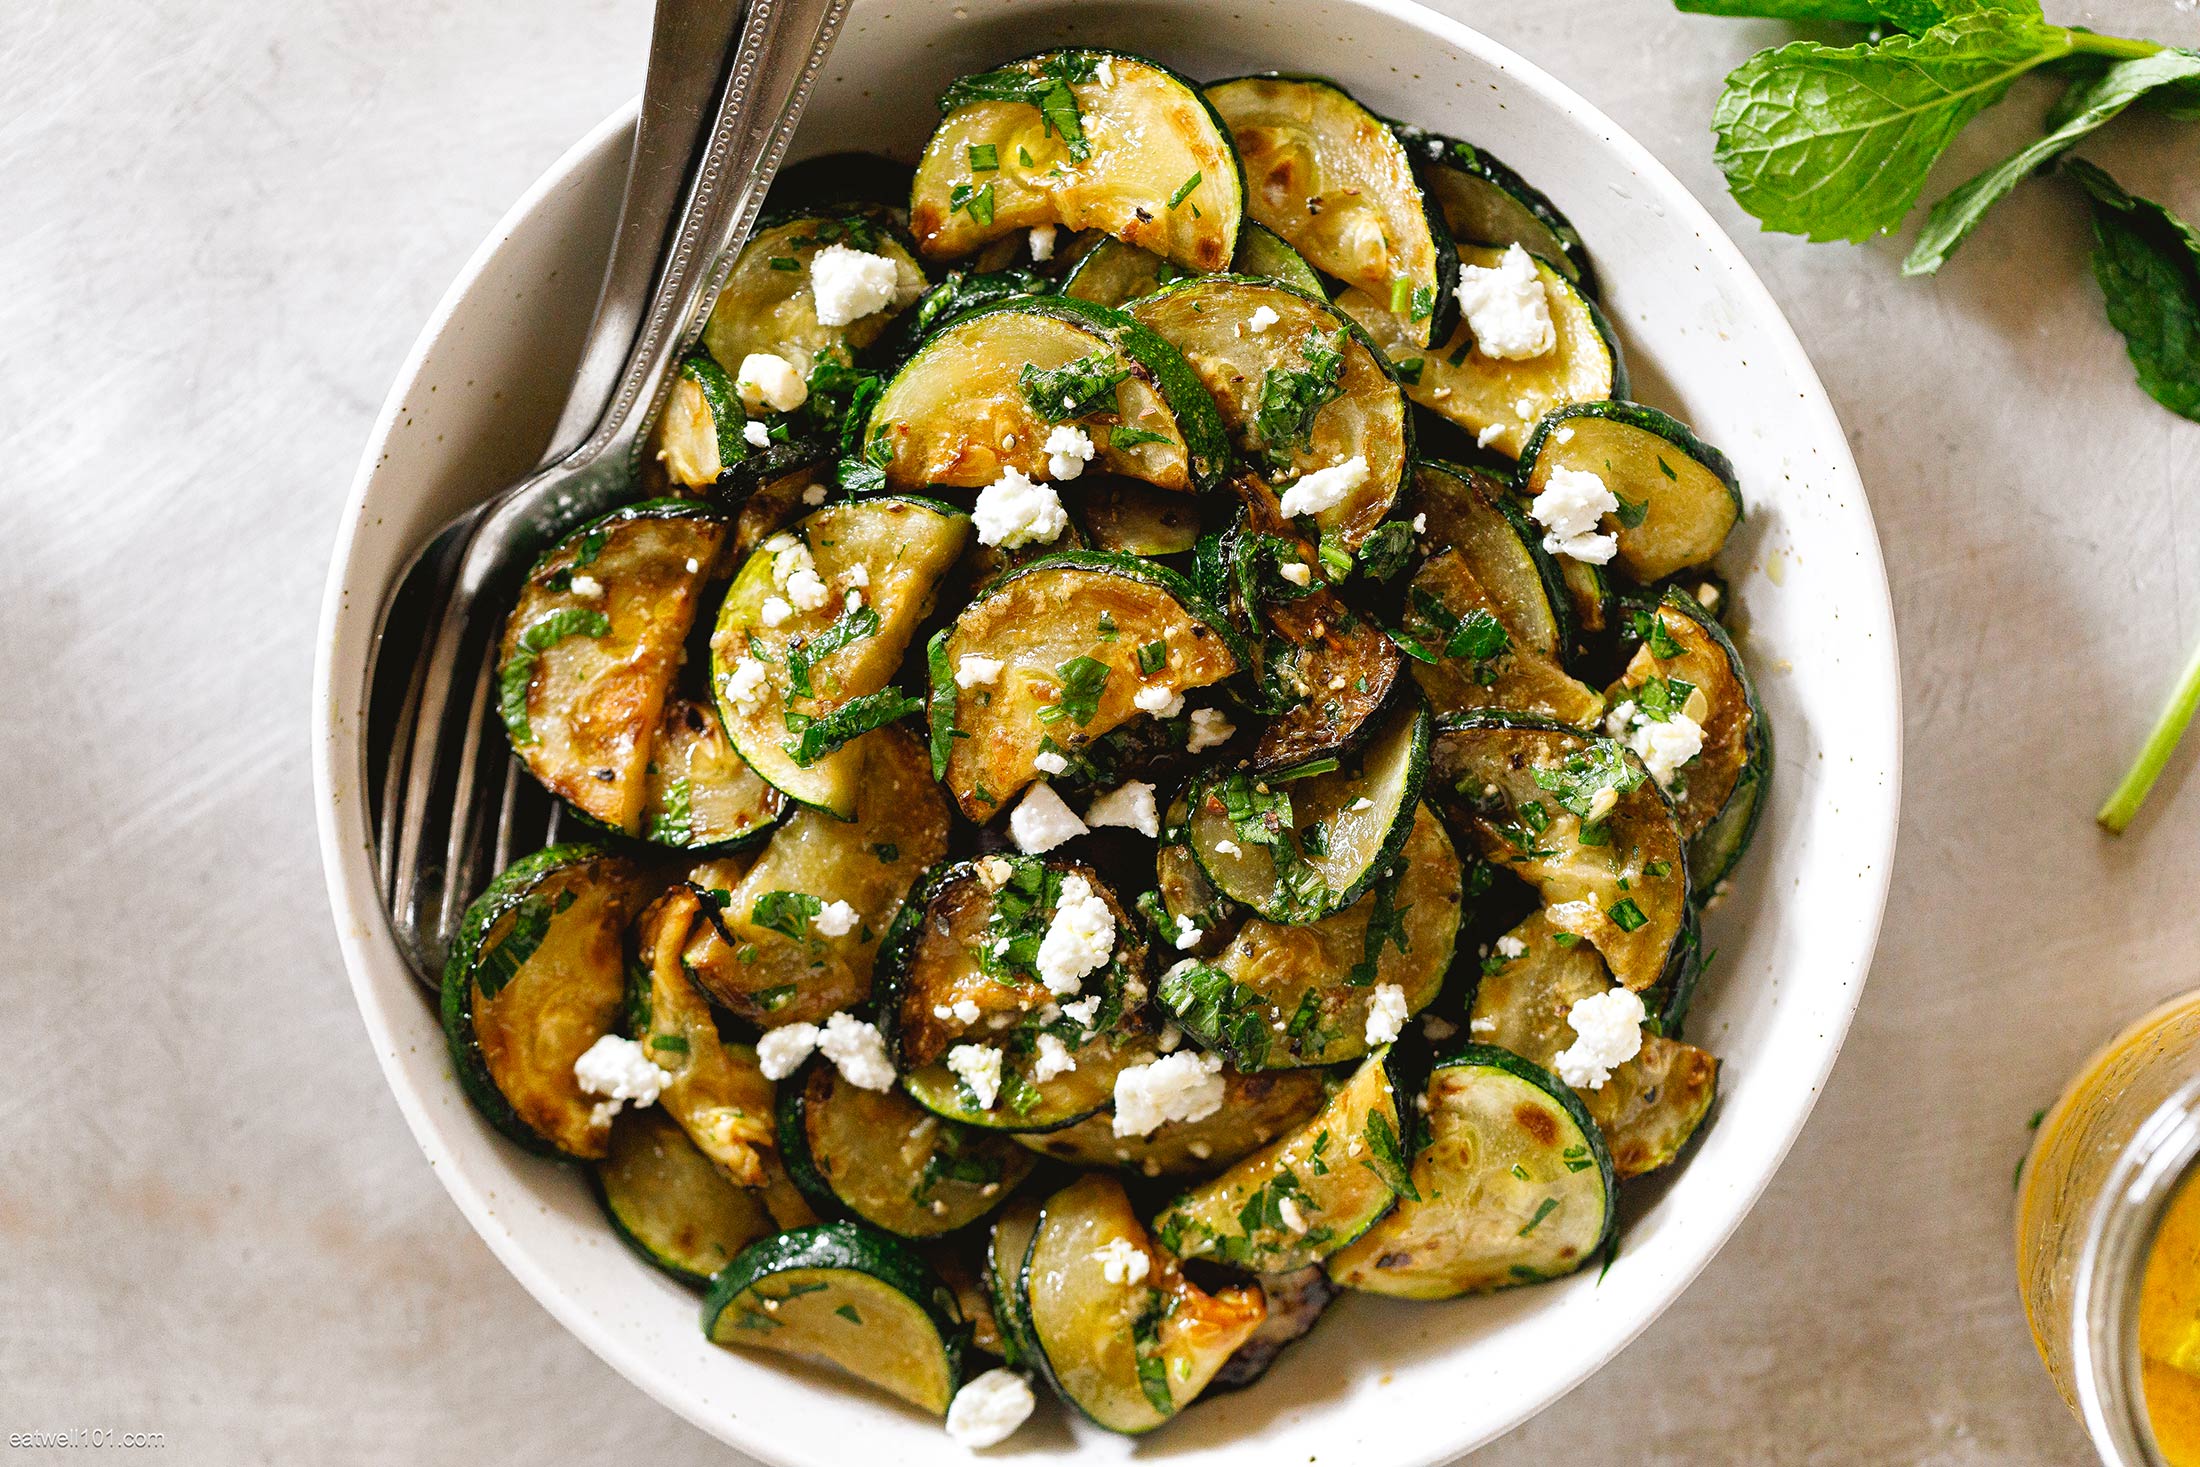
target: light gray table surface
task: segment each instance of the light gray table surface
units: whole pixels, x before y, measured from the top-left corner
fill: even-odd
[[[15,0],[0,22],[0,537],[0,1038],[16,1067],[0,1090],[0,1431],[158,1431],[169,1459],[194,1462],[723,1462],[736,1458],[619,1379],[550,1320],[477,1242],[418,1154],[378,1073],[336,956],[309,811],[307,709],[315,620],[341,502],[384,389],[436,298],[489,226],[549,161],[640,85],[647,0],[321,0]],[[2086,1450],[2034,1360],[2010,1282],[2010,1179],[2032,1113],[2121,1020],[2200,979],[2200,778],[2187,751],[2130,837],[2106,841],[2089,821],[2200,627],[2200,433],[2139,394],[2085,268],[2082,214],[2061,185],[2028,184],[1933,282],[1899,280],[1900,243],[1815,246],[1758,232],[1724,196],[1706,125],[1720,76],[1780,28],[1679,16],[1648,0],[1450,0],[1446,7],[1545,65],[1629,127],[1727,224],[1793,320],[1846,423],[1883,536],[1900,625],[1908,734],[1902,843],[1878,959],[1840,1066],[1799,1144],[1753,1215],[1691,1291],[1594,1381],[1476,1459],[1482,1462],[2070,1464]],[[2196,133],[2133,118],[2094,146],[2127,183],[2200,217]],[[2200,44],[2191,3],[2051,4],[2055,18]],[[1956,147],[1948,183],[2015,146],[2049,95],[2029,88]]]

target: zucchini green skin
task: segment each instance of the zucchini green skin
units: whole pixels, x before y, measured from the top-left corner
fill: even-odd
[[[1604,1226],[1594,1247],[1584,1251],[1590,1257],[1610,1243],[1617,1227],[1617,1209],[1611,1203],[1618,1193],[1614,1165],[1601,1133],[1577,1094],[1547,1071],[1500,1047],[1470,1043],[1436,1062],[1431,1068],[1431,1079],[1437,1071],[1460,1066],[1479,1066],[1497,1069],[1532,1084],[1557,1101],[1581,1131],[1602,1182],[1608,1202]]]
[[[774,1128],[778,1150],[790,1180],[822,1217],[833,1218],[847,1215],[849,1210],[836,1194],[817,1165],[809,1143],[806,1122],[806,1080],[807,1066],[779,1082],[775,1088]]]
[[[1233,257],[1230,269],[1236,274],[1266,279],[1290,287],[1319,299],[1326,298],[1320,275],[1300,254],[1272,230],[1249,219],[1242,226],[1238,248]]]
[[[1109,237],[1087,252],[1060,282],[1061,294],[1119,307],[1184,278],[1185,272],[1140,249]],[[1238,246],[1229,265],[1230,273],[1267,280],[1325,299],[1320,275],[1276,233],[1247,219],[1241,227]],[[1172,272],[1169,281],[1159,279],[1163,267]],[[1124,294],[1122,286],[1137,287]],[[1126,253],[1140,258],[1125,260]]]
[[[1511,485],[1495,475],[1466,464],[1435,458],[1420,458],[1415,465],[1418,474],[1441,476],[1463,486],[1462,492],[1474,493],[1477,485],[1486,485],[1489,491],[1483,498],[1498,510],[1534,567],[1557,632],[1556,645],[1548,651],[1564,666],[1572,656],[1577,635],[1572,600],[1556,557],[1541,548],[1542,531],[1534,524]]]
[[[1036,1370],[1039,1353],[1019,1285],[1021,1272],[1040,1219],[1041,1207],[1038,1197],[1027,1195],[1012,1199],[994,1221],[988,1235],[981,1280],[991,1302],[1006,1361],[1013,1369]]]
[[[1581,235],[1555,203],[1504,162],[1475,145],[1407,123],[1393,121],[1389,124],[1416,162],[1427,169],[1453,171],[1478,180],[1501,191],[1548,232],[1560,248],[1557,256],[1542,248],[1529,249],[1545,258],[1592,300],[1599,294],[1595,272]],[[1476,244],[1503,245],[1523,241],[1505,240],[1472,240]]]
[[[661,496],[622,506],[588,521],[565,533],[535,558],[529,569],[530,580],[571,544],[588,536],[630,521],[647,518],[690,518],[732,524],[732,517],[723,508],[710,502],[671,496]]]
[[[696,384],[710,410],[721,466],[735,466],[750,456],[752,446],[746,442],[744,431],[747,415],[734,382],[720,363],[705,350],[699,347],[680,364],[680,375]],[[724,479],[726,470],[722,467],[720,478]]]
[[[578,1160],[537,1133],[523,1121],[492,1078],[475,1032],[470,1000],[482,943],[491,929],[548,875],[608,857],[609,852],[599,845],[568,843],[542,849],[504,869],[467,909],[445,963],[441,990],[441,1018],[455,1073],[470,1102],[499,1132],[531,1153],[567,1163]]]
[[[646,1197],[633,1196],[626,1188],[631,1184],[614,1180],[622,1142],[637,1128],[647,1128],[652,1135],[643,1141],[682,1150],[680,1166],[689,1182],[739,1205],[748,1215],[740,1220],[747,1235],[738,1241],[733,1252],[778,1229],[758,1192],[734,1186],[693,1144],[675,1121],[654,1108],[623,1112],[614,1124],[611,1154],[591,1167],[590,1176],[598,1199],[613,1230],[643,1260],[684,1284],[706,1288],[717,1269],[695,1266],[695,1259],[676,1251],[677,1240],[651,1235],[664,1220],[661,1209],[667,1202],[698,1201],[689,1190],[668,1199],[661,1191]],[[712,1243],[723,1252],[726,1244],[714,1238]],[[652,1207],[660,1210],[655,1218],[646,1215]],[[651,1180],[665,1182],[662,1173]],[[684,1221],[698,1221],[691,1214]]]

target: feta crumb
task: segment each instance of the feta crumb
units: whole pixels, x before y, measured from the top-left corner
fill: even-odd
[[[751,418],[743,424],[743,436],[746,442],[753,447],[764,448],[769,446],[770,440],[768,427],[762,420]]]
[[[1111,1127],[1116,1137],[1145,1136],[1167,1121],[1199,1121],[1221,1110],[1227,1089],[1220,1073],[1223,1058],[1217,1054],[1183,1050],[1148,1063],[1123,1069],[1117,1075],[1114,1089],[1115,1111]]]
[[[1112,1238],[1093,1253],[1093,1259],[1101,1264],[1104,1279],[1109,1283],[1136,1286],[1149,1276],[1151,1261],[1146,1250],[1125,1238]]]
[[[1610,737],[1623,741],[1627,739],[1639,714],[1638,706],[1632,699],[1615,705],[1607,715],[1605,722],[1606,731]]]
[[[1378,984],[1371,994],[1364,1032],[1365,1042],[1371,1047],[1386,1044],[1398,1038],[1408,1014],[1407,1000],[1400,984]]]
[[[1173,718],[1182,714],[1184,702],[1183,695],[1167,684],[1151,684],[1140,688],[1133,696],[1134,707],[1163,719]]]
[[[1698,756],[1703,746],[1703,729],[1695,720],[1677,711],[1664,721],[1645,720],[1639,723],[1627,740],[1628,747],[1636,753],[1661,788],[1671,788],[1681,767]]]
[[[1303,561],[1280,564],[1279,573],[1283,579],[1301,587],[1309,586],[1311,579],[1311,567]]]
[[[999,1049],[980,1044],[960,1044],[949,1049],[945,1057],[948,1067],[971,1093],[980,1110],[992,1110],[997,1100],[1001,1084],[1003,1055]]]
[[[1509,933],[1498,938],[1493,947],[1499,956],[1507,960],[1517,959],[1526,953],[1526,943],[1516,936]]]
[[[1569,426],[1561,426],[1554,435],[1555,441],[1561,445],[1571,442],[1575,434],[1575,430]]]
[[[1374,803],[1370,798],[1363,796],[1356,799],[1348,809],[1354,813],[1363,813],[1374,808]]]
[[[1242,848],[1233,840],[1225,838],[1215,842],[1215,850],[1219,854],[1235,857],[1239,857],[1243,855]]]
[[[957,688],[964,689],[979,685],[989,685],[995,682],[1005,665],[1005,660],[988,658],[977,654],[963,654],[958,661],[955,674]]]
[[[794,608],[785,598],[776,595],[766,597],[760,608],[760,619],[767,628],[777,628],[794,615]]]
[[[874,1024],[853,1019],[843,1011],[831,1016],[817,1038],[817,1049],[834,1063],[844,1079],[863,1089],[881,1091],[891,1089],[895,1079],[894,1070],[887,1057],[882,1036]]]
[[[1035,971],[1050,993],[1062,997],[1079,992],[1085,975],[1105,965],[1112,956],[1117,931],[1113,911],[1082,873],[1073,871],[1063,878],[1053,917],[1035,959]]]
[[[1204,930],[1197,925],[1188,914],[1179,914],[1174,918],[1175,932],[1172,938],[1173,946],[1180,951],[1185,951],[1196,947],[1204,938]]]
[[[1013,874],[1014,868],[1005,858],[995,855],[982,858],[977,864],[977,870],[981,880],[989,890],[997,890],[1005,884]]]
[[[1598,1090],[1610,1079],[1611,1069],[1633,1058],[1641,1050],[1641,1026],[1647,1014],[1638,995],[1622,986],[1579,1000],[1570,1007],[1567,1021],[1576,1036],[1574,1043],[1554,1057],[1554,1072],[1563,1083],[1578,1088]]]
[[[1029,251],[1034,262],[1043,263],[1052,259],[1055,249],[1058,226],[1052,224],[1043,224],[1032,227],[1029,232]]]
[[[853,613],[861,609],[864,603],[864,599],[861,590],[851,586],[845,593],[844,602],[844,610],[849,613]]]
[[[823,609],[829,598],[828,588],[815,570],[806,568],[797,571],[789,577],[783,589],[787,598],[794,607],[806,611]]]
[[[1187,749],[1191,753],[1197,753],[1226,742],[1236,734],[1236,728],[1220,711],[1212,708],[1202,708],[1193,711]]]
[[[1492,423],[1477,432],[1475,440],[1477,448],[1485,448],[1508,431],[1508,425],[1501,423]]]
[[[1089,1032],[1093,1028],[1098,1008],[1105,995],[1101,994],[1093,994],[1082,999],[1061,1005],[1061,1014]]]
[[[1281,512],[1289,518],[1320,513],[1340,503],[1349,494],[1363,485],[1369,477],[1369,467],[1365,455],[1355,455],[1342,463],[1303,474],[1286,489],[1282,497]]]
[[[743,358],[737,373],[736,388],[743,403],[752,412],[768,408],[773,411],[786,412],[800,408],[808,399],[808,389],[803,379],[785,358],[769,353],[750,353]]]
[[[819,1028],[811,1023],[795,1023],[767,1030],[758,1039],[756,1047],[762,1073],[769,1080],[777,1081],[793,1073],[817,1047]]]
[[[1695,588],[1694,597],[1705,611],[1715,613],[1721,600],[1721,592],[1719,586],[1713,582],[1705,581]]]
[[[1085,430],[1073,424],[1058,424],[1051,429],[1042,449],[1048,456],[1048,470],[1052,479],[1057,481],[1073,479],[1081,475],[1086,465],[1097,453],[1092,439]]]
[[[1585,825],[1593,825],[1605,819],[1616,807],[1618,800],[1618,790],[1609,784],[1596,789],[1592,794],[1582,819]]]
[[[827,497],[826,487],[822,484],[812,484],[802,491],[801,499],[804,504],[812,507],[822,505]]]
[[[843,937],[855,929],[860,919],[855,909],[846,900],[835,900],[825,904],[813,918],[811,925],[820,936],[831,938]]]
[[[630,1100],[639,1108],[653,1104],[673,1077],[651,1060],[639,1042],[608,1033],[600,1037],[576,1059],[572,1070],[582,1092],[606,1097],[606,1103],[595,1107],[592,1118],[607,1123]]]
[[[763,549],[772,554],[772,583],[783,589],[794,576],[805,571],[815,574],[815,561],[806,543],[791,535],[782,533],[765,542]]]
[[[1479,353],[1499,359],[1522,360],[1544,356],[1557,346],[1545,288],[1533,259],[1519,244],[1512,244],[1494,268],[1462,266],[1454,292]]]
[[[1281,316],[1266,304],[1257,306],[1246,322],[1247,329],[1254,334],[1261,334],[1279,322]]]
[[[952,1399],[944,1426],[951,1439],[967,1449],[980,1449],[997,1445],[1014,1433],[1033,1412],[1036,1400],[1024,1376],[1003,1366],[986,1371],[963,1384]]]
[[[1617,535],[1597,533],[1603,516],[1618,511],[1617,498],[1595,473],[1561,466],[1553,470],[1544,489],[1530,503],[1530,514],[1547,529],[1542,542],[1545,551],[1597,565],[1608,563],[1617,552]]]
[[[760,703],[768,677],[767,665],[752,656],[743,655],[737,661],[725,684],[726,695],[737,705],[747,709]]]
[[[1432,1042],[1441,1042],[1454,1036],[1457,1031],[1457,1026],[1433,1013],[1425,1013],[1422,1017],[1422,1025],[1425,1036]]]
[[[1164,1054],[1172,1053],[1182,1045],[1183,1032],[1177,1024],[1172,1021],[1165,1023],[1156,1041],[1157,1048]]]
[[[869,588],[871,582],[867,566],[859,561],[851,565],[845,573],[846,584],[856,588]]]
[[[1087,827],[1045,780],[1032,786],[1011,814],[1009,831],[1019,849],[1026,854],[1043,853],[1087,832]]]
[[[1277,1212],[1279,1219],[1292,1234],[1304,1234],[1308,1229],[1308,1225],[1295,1201],[1289,1197],[1284,1197],[1278,1200]]]
[[[1057,776],[1066,773],[1069,767],[1067,758],[1060,753],[1048,750],[1043,750],[1034,757],[1034,770],[1044,774]]]
[[[1484,1016],[1471,1019],[1469,1026],[1470,1032],[1476,1034],[1484,1034],[1493,1033],[1499,1028],[1499,1022],[1495,1016]]]
[[[809,274],[818,324],[829,327],[844,326],[874,314],[895,302],[900,282],[895,262],[881,255],[859,251],[837,243],[819,250],[812,258]]]
[[[583,575],[572,575],[569,581],[569,588],[573,594],[588,599],[601,599],[605,594],[603,584],[594,577]]]
[[[1043,1083],[1061,1074],[1077,1070],[1076,1060],[1062,1040],[1054,1034],[1041,1032],[1037,1039],[1037,1053],[1030,1074],[1033,1083]]]
[[[1417,534],[1425,533],[1427,528],[1427,517],[1425,513],[1416,513],[1412,521],[1412,529]]]
[[[1098,61],[1095,69],[1097,78],[1102,85],[1112,86],[1116,80],[1112,68],[1111,58],[1103,56]]]
[[[1050,486],[1035,483],[1023,471],[1005,465],[998,480],[980,491],[972,512],[981,544],[1007,549],[1029,544],[1053,542],[1066,528],[1069,520],[1057,494]]]
[[[1160,826],[1154,786],[1144,781],[1132,780],[1095,798],[1088,807],[1083,818],[1088,827],[1110,826],[1130,828],[1149,838],[1157,838]]]
[[[691,574],[698,573],[701,568],[699,560],[693,557],[688,557],[684,563],[686,571]]]

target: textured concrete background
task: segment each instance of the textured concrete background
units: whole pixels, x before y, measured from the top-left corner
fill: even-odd
[[[0,769],[0,1024],[18,1071],[0,1091],[0,1430],[161,1431],[169,1460],[197,1462],[723,1462],[733,1457],[619,1380],[550,1321],[477,1243],[418,1156],[371,1060],[334,953],[309,816],[305,717],[315,614],[340,500],[385,385],[443,286],[506,205],[571,141],[639,87],[647,0],[537,0],[518,6],[423,0],[13,0],[0,28]],[[2200,781],[2188,752],[2129,839],[2104,841],[2088,821],[2200,625],[2200,434],[2139,395],[2084,269],[2081,215],[2061,185],[2029,184],[1933,283],[1898,280],[1900,245],[1818,246],[1757,234],[1719,188],[1705,124],[1720,76],[1779,27],[1682,17],[1649,0],[1450,0],[1448,7],[1558,73],[1630,128],[1727,222],[1789,312],[1847,423],[1886,542],[1904,649],[1910,773],[1895,896],[1864,1007],[1818,1113],[1764,1202],[1691,1293],[1595,1381],[1478,1462],[2072,1464],[2085,1450],[2036,1365],[2011,1292],[2009,1182],[2028,1118],[2094,1043],[2153,1000],[2200,981]],[[2165,125],[2129,119],[2093,147],[2128,184],[2200,216],[2200,142]],[[2131,0],[2078,13],[2057,0],[2055,18],[2200,44],[2190,0]],[[2014,146],[2048,96],[2028,89],[1958,146],[1949,182]]]

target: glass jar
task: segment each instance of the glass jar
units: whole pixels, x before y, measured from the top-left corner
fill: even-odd
[[[2035,1344],[2058,1390],[2082,1420],[2107,1467],[2200,1467],[2200,1181],[2200,1118],[2200,991],[2168,1002],[2132,1024],[2087,1062],[2042,1121],[2021,1175],[2016,1214],[2017,1279]]]

